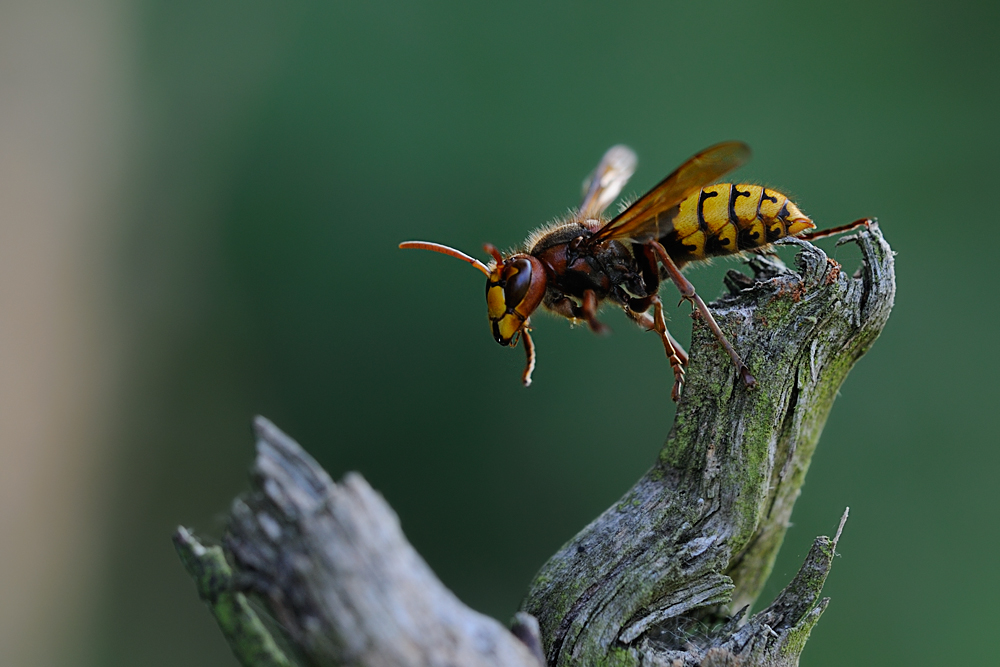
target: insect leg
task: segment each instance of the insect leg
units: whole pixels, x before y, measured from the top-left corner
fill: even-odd
[[[598,302],[595,292],[587,288],[584,293],[580,309],[583,319],[585,319],[593,332],[599,334],[606,334],[610,332],[609,328],[601,322],[596,317]]]
[[[531,376],[535,367],[536,357],[535,347],[529,332],[528,323],[526,320],[524,328],[521,331],[524,343],[524,347],[526,352],[526,366],[522,376],[523,385],[526,387],[530,386],[532,380]]]
[[[680,292],[683,299],[691,301],[701,314],[718,341],[730,356],[737,370],[746,386],[752,388],[756,386],[757,382],[745,364],[726,338],[707,306],[695,290],[694,286],[684,277],[679,268],[660,243],[656,241],[650,241],[649,243]]]
[[[585,320],[595,333],[602,334],[609,333],[610,329],[596,318],[597,302],[596,294],[591,290],[585,290],[581,305],[577,306],[569,297],[563,297],[548,304],[549,309],[562,316],[572,320]]]
[[[654,331],[660,335],[665,351],[674,374],[675,381],[671,393],[671,397],[674,402],[678,402],[684,383],[684,368],[688,359],[687,355],[681,347],[672,337],[667,329],[663,312],[662,303],[658,296],[648,297],[654,309],[653,316],[646,312],[636,312],[627,308],[626,313],[640,326],[649,331]]]
[[[656,294],[638,299],[634,297],[628,300],[628,306],[625,310],[626,314],[639,324],[648,330],[654,330],[652,317],[646,312],[654,303],[658,303],[662,315],[662,302]],[[665,332],[672,346],[685,366],[688,361],[688,355],[681,344],[666,330]],[[664,319],[664,329],[666,329],[665,318]]]
[[[836,227],[798,235],[797,238],[810,241],[831,236],[850,231],[862,226],[866,226],[873,220],[870,218],[864,218],[848,224]]]

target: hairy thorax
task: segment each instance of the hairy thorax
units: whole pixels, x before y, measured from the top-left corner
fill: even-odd
[[[649,291],[644,281],[633,251],[628,245],[616,240],[604,241],[592,245],[585,243],[603,223],[600,219],[560,223],[539,231],[529,239],[526,252],[539,259],[546,268],[548,275],[548,284],[545,304],[550,305],[555,299],[567,296],[580,300],[586,290],[592,290],[599,300],[611,299],[621,304],[626,302],[629,296],[645,296]]]

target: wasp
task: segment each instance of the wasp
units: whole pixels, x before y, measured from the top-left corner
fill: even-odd
[[[529,319],[540,306],[575,323],[585,322],[593,332],[603,334],[609,330],[596,316],[601,302],[611,301],[642,328],[659,334],[674,376],[671,398],[677,402],[683,387],[687,354],[668,332],[658,291],[662,281],[670,280],[702,316],[748,388],[756,387],[756,380],[720,328],[711,312],[681,270],[688,264],[716,257],[763,250],[786,235],[811,240],[850,230],[870,222],[868,218],[835,228],[810,233],[816,226],[785,194],[756,184],[713,183],[748,160],[752,152],[745,143],[734,141],[714,145],[694,155],[610,221],[603,215],[634,172],[637,160],[635,153],[623,144],[611,147],[585,182],[582,203],[567,219],[532,232],[521,250],[505,256],[491,243],[483,246],[492,259],[488,264],[451,247],[424,241],[406,241],[398,247],[431,250],[464,260],[486,275],[487,312],[494,338],[500,345],[514,347],[523,338],[527,360],[521,382],[530,385],[536,357]]]

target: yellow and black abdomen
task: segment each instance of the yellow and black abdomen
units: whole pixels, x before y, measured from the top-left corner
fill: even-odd
[[[673,230],[659,240],[678,265],[711,257],[732,254],[765,246],[782,237],[795,235],[816,226],[785,195],[758,185],[724,183],[706,187],[682,201],[672,222]]]

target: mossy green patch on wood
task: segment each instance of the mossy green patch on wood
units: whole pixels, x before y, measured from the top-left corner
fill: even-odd
[[[174,535],[174,544],[183,564],[195,581],[200,597],[205,601],[230,645],[235,657],[246,667],[294,667],[278,646],[242,593],[231,590],[232,572],[219,546],[204,547],[186,528],[180,527]]]
[[[601,661],[594,663],[595,667],[637,667],[639,664],[639,658],[631,651],[624,648],[613,648]]]

